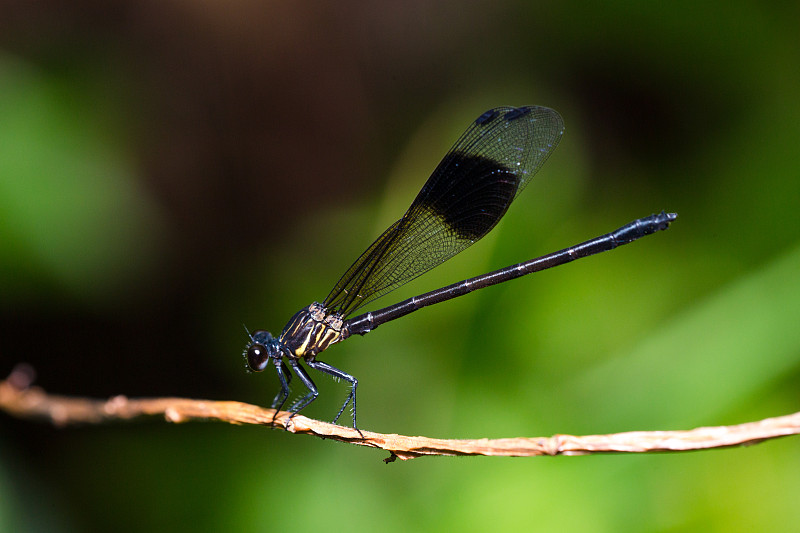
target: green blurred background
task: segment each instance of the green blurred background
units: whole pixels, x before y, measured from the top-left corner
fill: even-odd
[[[436,306],[334,347],[323,359],[359,377],[359,421],[363,429],[447,438],[535,436],[677,429],[744,422],[800,410],[800,230],[798,226],[800,110],[800,4],[757,1],[641,3],[488,1],[450,2],[69,2],[0,1],[0,374],[25,361],[37,369],[37,383],[55,393],[89,396],[184,396],[268,404],[278,386],[274,374],[245,374],[240,353],[246,339],[242,325],[278,332],[297,309],[326,295],[339,276],[385,226],[400,216],[443,154],[469,122],[490,106],[540,104],[560,110],[568,129],[558,149],[492,235],[460,256],[377,303],[374,308],[457,280],[562,248],[662,209],[680,213],[671,229],[615,251]],[[800,441],[792,437],[751,447],[698,453],[544,458],[426,458],[384,465],[385,453],[254,427],[146,422],[62,429],[0,415],[0,531],[513,531],[523,528],[566,531],[790,531],[800,527]],[[345,386],[314,374],[323,395],[303,414],[330,420],[345,396]]]

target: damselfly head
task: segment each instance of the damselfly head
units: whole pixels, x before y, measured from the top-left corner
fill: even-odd
[[[276,357],[280,351],[277,340],[268,332],[264,330],[256,330],[250,337],[251,341],[247,346],[245,350],[245,356],[249,370],[256,372],[263,371],[268,365],[270,358]]]

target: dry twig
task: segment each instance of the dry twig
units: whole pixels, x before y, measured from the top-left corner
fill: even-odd
[[[319,421],[281,411],[275,419],[275,426],[293,433],[302,433],[363,446],[379,448],[391,452],[387,462],[399,458],[405,460],[427,455],[537,456],[542,455],[577,455],[608,452],[631,453],[699,450],[753,444],[766,440],[800,433],[800,413],[731,426],[704,427],[681,431],[642,431],[586,436],[557,435],[550,437],[459,440],[385,434],[362,431],[363,436],[353,429]],[[95,424],[116,420],[127,420],[139,417],[160,415],[170,422],[176,423],[204,419],[239,424],[271,425],[275,411],[240,402],[196,400],[181,398],[130,399],[124,396],[117,396],[107,400],[100,400],[52,395],[37,387],[30,387],[31,372],[20,366],[5,380],[0,382],[0,409],[20,418],[37,418],[49,420],[57,426],[82,423]]]

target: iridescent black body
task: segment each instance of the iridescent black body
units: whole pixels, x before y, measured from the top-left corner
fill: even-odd
[[[354,334],[363,335],[380,325],[427,306],[460,296],[472,291],[614,248],[668,227],[677,215],[663,212],[634,221],[610,233],[551,254],[453,284],[409,299],[394,305],[351,318],[346,318],[362,306],[422,274],[460,252],[487,234],[500,220],[510,205],[556,147],[563,133],[563,122],[557,112],[544,107],[529,106],[518,108],[505,107],[489,110],[474,121],[439,164],[403,217],[388,228],[345,273],[322,304],[315,302],[294,315],[277,339],[263,329],[253,333],[245,351],[248,367],[254,371],[263,371],[272,360],[281,383],[281,389],[271,406],[281,410],[287,399],[293,369],[308,391],[288,408],[294,415],[318,397],[317,388],[300,363],[350,383],[350,393],[335,418],[335,423],[352,401],[353,425],[356,429],[356,377],[316,359],[319,353]]]

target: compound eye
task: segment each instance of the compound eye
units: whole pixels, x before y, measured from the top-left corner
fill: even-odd
[[[269,361],[269,355],[266,346],[256,343],[247,348],[247,361],[250,369],[255,372],[263,371],[266,367]]]

